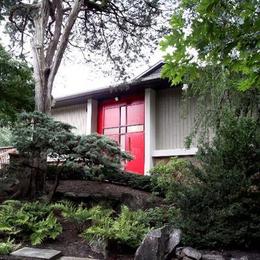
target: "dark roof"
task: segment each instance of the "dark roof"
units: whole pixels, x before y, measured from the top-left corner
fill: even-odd
[[[162,67],[164,63],[161,61],[158,62],[148,69],[142,73],[133,80],[136,80],[134,81],[139,80],[143,81],[151,79],[156,79],[160,78],[160,75]]]
[[[85,92],[64,97],[60,98],[57,98],[55,104],[55,108],[76,104],[86,103],[88,98],[94,98],[100,100],[122,95],[135,93],[143,91],[146,87],[153,88],[164,88],[169,86],[169,82],[160,78],[160,73],[163,62],[158,62],[153,66],[143,73],[141,74],[132,81],[127,83],[123,83],[115,86],[111,86],[104,88]]]

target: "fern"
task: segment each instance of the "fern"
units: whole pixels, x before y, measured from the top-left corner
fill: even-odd
[[[17,245],[14,244],[14,240],[12,240],[9,238],[4,242],[0,242],[0,255],[6,255],[12,252],[15,247],[16,249]]]
[[[78,207],[73,203],[69,201],[62,201],[52,205],[51,208],[60,210],[64,218],[69,220],[73,222],[75,226],[79,233],[83,231],[86,226],[89,222],[89,221],[93,221],[98,222],[103,219],[105,215],[109,216],[114,212],[110,209],[106,209],[100,206],[97,206],[90,209],[84,208],[83,204],[80,204]]]
[[[55,239],[62,231],[61,225],[57,221],[52,212],[52,208],[48,204],[37,202],[29,202],[21,203],[23,202],[9,200],[4,202],[0,207],[0,234],[4,237],[9,237],[9,236],[21,239],[26,240],[30,239],[34,245],[41,243],[44,239],[49,238]]]
[[[137,247],[143,238],[145,234],[149,231],[149,227],[146,221],[144,221],[146,218],[146,213],[142,211],[131,211],[125,206],[121,207],[121,212],[117,218],[112,218],[112,211],[107,209],[107,215],[105,214],[101,215],[97,214],[92,216],[92,226],[86,229],[82,234],[85,239],[89,241],[98,241],[96,240],[104,241],[113,240],[119,243],[125,244],[133,248]],[[94,208],[93,211],[98,213],[102,209],[97,208]]]
[[[58,224],[57,221],[56,217],[51,213],[47,218],[35,224],[35,225],[33,228],[33,232],[30,237],[30,238],[32,245],[36,245],[40,244],[47,238],[56,239],[57,236],[62,232],[62,228],[59,222]]]

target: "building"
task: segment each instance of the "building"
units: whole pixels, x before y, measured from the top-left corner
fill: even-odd
[[[185,109],[182,108],[182,86],[176,87],[171,87],[168,81],[160,78],[160,71],[163,64],[161,61],[128,84],[121,85],[113,88],[110,87],[57,99],[52,114],[55,119],[73,125],[77,134],[88,134],[96,132],[100,134],[104,134],[117,141],[120,145],[122,149],[128,151],[133,155],[134,159],[125,166],[127,171],[142,174],[147,174],[156,161],[160,159],[175,156],[191,156],[195,154],[197,150],[195,143],[190,149],[185,149],[184,142],[186,137],[190,134],[194,122],[196,101],[192,99],[185,103]]]

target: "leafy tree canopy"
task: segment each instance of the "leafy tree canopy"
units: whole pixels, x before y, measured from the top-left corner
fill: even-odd
[[[0,44],[0,108],[0,124],[7,121],[14,121],[16,118],[16,113],[20,112],[24,110],[29,111],[33,110],[34,103],[33,100],[33,87],[32,72],[28,66],[25,63],[19,62],[11,58],[11,57],[4,49]]]
[[[149,50],[154,50],[164,32],[167,27],[167,23],[162,22],[164,16],[168,14],[173,5],[172,1],[152,0],[123,0],[119,1],[113,0],[104,0],[100,1],[92,0],[21,0],[17,1],[11,0],[2,0],[0,3],[0,16],[6,20],[6,29],[9,33],[12,41],[15,46],[20,45],[22,55],[24,42],[30,41],[32,48],[35,85],[35,98],[36,110],[46,113],[50,113],[51,107],[51,96],[54,80],[64,56],[71,47],[78,47],[84,55],[87,61],[91,61],[100,65],[104,71],[104,63],[107,62],[109,68],[109,72],[115,73],[121,79],[130,72],[129,65],[135,62],[144,60],[148,55]],[[111,71],[111,67],[117,68]]]
[[[251,0],[247,1],[231,0],[226,1],[216,0],[182,0],[174,12],[170,22],[171,28],[171,33],[162,41],[161,46],[164,51],[168,51],[165,57],[166,64],[163,71],[163,75],[169,78],[173,84],[179,84],[186,76],[195,81],[200,77],[200,70],[207,65],[220,65],[227,70],[225,76],[228,77],[230,73],[236,75],[231,84],[239,90],[245,91],[252,88],[259,88],[260,78],[260,70],[259,66],[260,62],[260,55],[259,51],[260,43],[259,38],[260,18],[259,0]]]

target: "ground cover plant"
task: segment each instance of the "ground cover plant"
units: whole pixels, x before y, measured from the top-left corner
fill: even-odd
[[[30,241],[34,245],[41,244],[44,240],[49,238],[54,239],[62,232],[62,227],[58,222],[51,209],[49,205],[43,203],[35,202],[26,202],[10,200],[11,201],[6,201],[0,205],[0,237],[7,239],[8,238],[12,238],[19,242],[20,241]]]
[[[38,245],[48,240],[55,240],[62,232],[63,219],[72,223],[77,230],[78,236],[84,238],[88,244],[102,241],[105,245],[113,243],[119,244],[131,248],[136,249],[147,232],[152,228],[151,221],[154,218],[148,214],[148,212],[140,210],[134,211],[123,205],[118,213],[112,209],[98,205],[88,209],[83,203],[78,205],[69,201],[64,201],[48,204],[41,202],[28,202],[12,200],[7,200],[0,207],[0,254],[7,254],[19,245],[26,244]]]
[[[14,240],[11,240],[9,237],[7,240],[6,240],[1,241],[0,239],[0,255],[6,255],[12,252],[18,245],[14,244]]]
[[[88,241],[102,241],[106,243],[113,241],[134,248],[138,247],[144,236],[149,231],[151,218],[149,218],[147,212],[142,210],[132,211],[126,206],[122,206],[120,212],[116,212],[110,208],[103,207],[98,205],[89,209],[85,208],[82,204],[78,206],[68,201],[62,201],[52,205],[52,207],[61,211],[63,217],[71,221],[77,225],[79,233]]]

